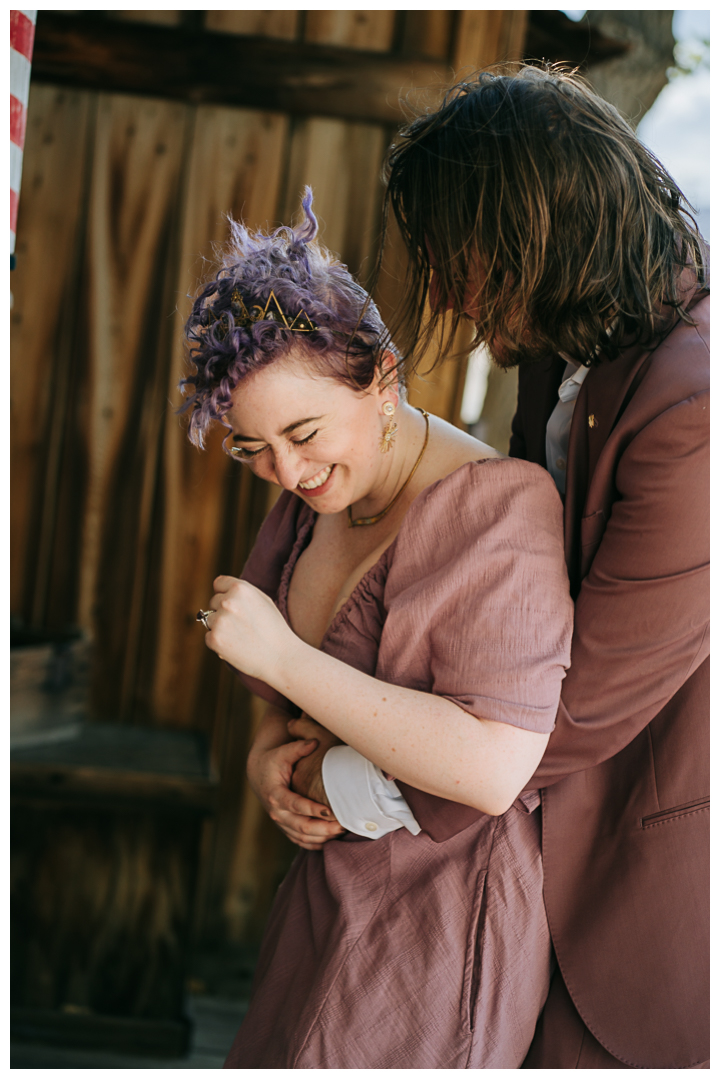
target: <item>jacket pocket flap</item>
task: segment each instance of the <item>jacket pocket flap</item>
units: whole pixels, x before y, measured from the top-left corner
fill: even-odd
[[[642,818],[642,827],[646,828],[700,812],[709,809],[710,803],[709,796],[702,799],[691,802],[674,807],[646,816]]]

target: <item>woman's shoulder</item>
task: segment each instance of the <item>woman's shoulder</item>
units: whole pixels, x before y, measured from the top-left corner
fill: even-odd
[[[434,505],[440,505],[444,500],[455,498],[458,487],[483,499],[495,491],[520,496],[523,489],[539,487],[555,503],[559,499],[553,482],[547,471],[535,464],[511,458],[438,417],[432,417],[432,437],[422,486],[415,499],[431,499]]]
[[[442,515],[450,507],[464,514],[482,512],[483,516],[493,517],[524,513],[530,505],[545,507],[552,513],[562,510],[561,500],[550,474],[537,464],[496,453],[492,456],[482,455],[458,462],[455,466],[429,484],[419,493],[410,509],[416,515]]]
[[[561,558],[563,549],[562,503],[551,477],[541,466],[514,458],[496,456],[467,461],[425,487],[418,495],[409,508],[394,545],[393,562],[427,562],[440,563],[457,558],[481,545],[487,547],[508,546],[517,551],[545,550]]]

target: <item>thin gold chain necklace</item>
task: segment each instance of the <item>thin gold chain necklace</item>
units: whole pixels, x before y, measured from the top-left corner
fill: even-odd
[[[429,438],[429,415],[424,409],[418,408],[425,420],[426,426],[425,439],[419,455],[410,473],[402,486],[387,506],[375,516],[355,519],[352,516],[352,505],[347,506],[348,520],[349,527],[366,526],[375,524],[387,515],[397,502],[415,474],[419,466],[425,452]]]

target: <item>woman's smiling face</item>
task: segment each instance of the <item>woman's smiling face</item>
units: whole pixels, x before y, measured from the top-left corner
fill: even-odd
[[[380,453],[380,436],[388,418],[382,414],[382,402],[390,400],[397,404],[397,395],[393,389],[380,390],[377,378],[367,391],[356,391],[332,378],[312,373],[305,362],[289,359],[277,362],[246,378],[232,394],[233,403],[225,418],[232,428],[225,445],[236,458],[245,462],[256,475],[294,492],[320,513],[336,513],[368,495],[382,479],[384,461]]]

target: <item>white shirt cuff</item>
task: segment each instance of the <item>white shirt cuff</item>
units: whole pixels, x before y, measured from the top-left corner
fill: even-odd
[[[415,836],[422,830],[394,781],[387,780],[380,769],[348,745],[330,747],[325,755],[322,765],[323,784],[333,812],[342,826],[349,831],[369,839],[378,839],[390,832],[404,827]]]

